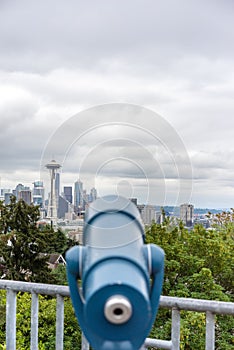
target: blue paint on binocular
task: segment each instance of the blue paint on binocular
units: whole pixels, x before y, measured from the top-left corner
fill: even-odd
[[[119,196],[107,196],[97,200],[91,204],[86,214],[83,238],[83,246],[75,246],[66,253],[67,273],[71,297],[77,319],[85,336],[95,350],[137,350],[141,347],[149,333],[156,317],[163,282],[164,260],[164,251],[154,244],[144,244],[144,230],[138,209],[131,201]],[[82,287],[81,289],[78,280],[81,280]]]

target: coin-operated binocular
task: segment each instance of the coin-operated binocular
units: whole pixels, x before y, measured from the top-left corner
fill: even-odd
[[[98,199],[91,204],[86,214],[83,238],[83,246],[75,246],[66,253],[67,273],[71,297],[77,319],[85,336],[95,350],[138,350],[149,333],[156,316],[163,282],[164,258],[164,250],[153,244],[144,245],[144,231],[138,209],[131,201],[119,196],[109,196]],[[80,279],[82,284],[78,285]]]

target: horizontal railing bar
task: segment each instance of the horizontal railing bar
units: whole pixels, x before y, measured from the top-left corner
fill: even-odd
[[[179,310],[195,311],[199,312],[203,312],[210,311],[211,313],[218,314],[225,314],[234,315],[234,303],[230,302],[216,301],[212,300],[208,300],[188,298],[181,298],[175,297],[161,296],[160,301],[160,307],[163,308],[171,308],[169,309],[175,308]]]
[[[29,282],[14,281],[4,280],[0,280],[0,289],[10,289],[17,292],[24,292],[40,294],[44,295],[57,296],[58,294],[65,297],[66,296],[70,296],[69,287],[67,286],[63,286],[48,284],[33,283]]]
[[[144,347],[154,347],[162,349],[170,349],[168,350],[172,349],[172,341],[163,340],[148,338],[147,337],[144,343]]]
[[[56,349],[63,349],[64,306],[62,298],[70,296],[69,287],[49,284],[44,284],[16,281],[0,280],[0,289],[7,290],[7,310],[6,317],[7,321],[6,338],[7,349],[11,350],[15,349],[16,345],[16,298],[17,292],[26,292],[32,294],[31,314],[31,349],[37,349],[38,335],[38,295],[48,295],[57,297],[56,312],[57,317],[56,324]],[[225,314],[234,315],[234,303],[228,302],[208,300],[162,296],[160,298],[160,308],[172,309],[172,338],[170,341],[150,338],[146,338],[143,348],[145,349],[150,346],[158,348],[175,350],[179,349],[180,341],[180,310],[200,312],[206,313],[206,349],[210,350],[214,349],[215,339],[215,314]],[[83,339],[82,342],[82,349],[89,349],[89,343]]]
[[[176,297],[160,296],[160,308],[175,308],[179,310],[195,311],[200,312],[204,312],[209,311],[215,314],[227,314],[234,315],[234,303],[228,302],[208,300],[188,298],[180,298]],[[27,292],[31,293],[33,292],[37,294],[56,296],[57,295],[66,296],[70,296],[69,287],[56,285],[34,283],[17,281],[0,280],[0,289],[10,289],[17,292]]]

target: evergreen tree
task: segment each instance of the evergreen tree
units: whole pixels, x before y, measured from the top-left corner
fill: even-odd
[[[26,204],[23,200],[17,201],[13,196],[9,205],[4,206],[2,202],[0,204],[0,241],[1,273],[1,278],[25,281],[42,282],[47,282],[51,281],[50,274],[47,264],[48,256],[40,254],[46,250],[46,245],[48,240],[45,232],[40,231],[37,225],[37,222],[39,218],[39,209],[35,206]]]

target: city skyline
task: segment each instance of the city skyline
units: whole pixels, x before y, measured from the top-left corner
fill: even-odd
[[[7,201],[10,202],[10,195],[15,195],[14,192],[17,192],[17,188],[21,189],[18,191],[31,191],[31,199],[43,196],[43,202],[48,201],[50,193],[48,188],[45,188],[43,181],[37,180],[27,184],[20,182],[16,184],[12,187],[5,187],[7,188],[0,187],[0,196],[2,201],[4,196],[7,193]],[[98,194],[98,188],[90,187],[87,188],[85,183],[78,178],[72,183],[66,183],[66,185],[60,183],[61,190],[59,195],[66,199],[69,202],[75,206],[75,182],[81,182],[85,187],[83,189],[86,196],[90,196],[94,198],[101,198]],[[160,209],[160,207],[177,208],[179,209],[183,205],[187,206],[191,206],[197,209],[201,209],[228,210],[231,208],[226,208],[200,207],[194,206],[194,203],[188,202],[184,203],[180,202],[177,206],[166,204],[162,205],[159,203],[155,203],[153,204],[142,202],[136,197],[125,197],[127,198],[135,203],[135,201],[139,205],[145,205],[150,207],[154,207]],[[41,206],[42,202],[36,202],[33,204]],[[43,187],[43,194],[39,193]],[[31,188],[30,184],[35,186]],[[123,193],[119,195],[124,196]],[[85,200],[88,202],[87,197]],[[94,190],[95,192],[94,196],[93,194]],[[69,190],[68,192],[65,190]]]
[[[234,206],[234,147],[233,142],[234,116],[234,29],[233,25],[234,5],[229,1],[172,1],[130,1],[123,3],[112,1],[101,1],[98,6],[72,0],[68,5],[66,1],[36,2],[24,0],[20,2],[2,2],[0,6],[0,120],[1,124],[0,143],[0,187],[7,188],[22,181],[28,187],[34,179],[40,179],[44,150],[57,131],[68,123],[72,116],[93,106],[116,102],[143,106],[162,116],[181,138],[190,160],[192,169],[192,190],[190,202],[200,208],[229,208]],[[130,148],[125,158],[125,150],[119,142],[113,142],[109,148],[106,144],[99,145],[100,135],[96,132],[79,144],[80,149],[71,148],[70,158],[64,162],[63,185],[68,185],[73,178],[84,177],[88,187],[100,187],[101,195],[118,189],[122,192],[138,194],[144,202],[147,197],[147,183],[144,179],[145,168],[147,175],[145,179],[151,181],[150,188],[155,190],[155,204],[171,204],[175,204],[178,184],[173,183],[174,169],[170,169],[158,158],[158,168],[154,167],[155,177],[151,174],[150,165],[154,160],[147,156],[144,165],[139,155],[144,156],[143,147]],[[99,165],[97,156],[88,150],[88,142],[102,152]],[[78,156],[88,154],[81,174],[79,174]],[[168,187],[170,196],[163,201],[164,192],[156,196],[161,185]],[[99,131],[105,136],[115,132],[114,128]],[[141,145],[148,145],[140,134],[136,139]],[[61,161],[55,151],[48,157]],[[113,158],[117,160],[108,164],[101,161]],[[79,124],[77,130],[86,126]],[[96,167],[93,173],[93,160]],[[122,130],[118,135],[122,137]]]

